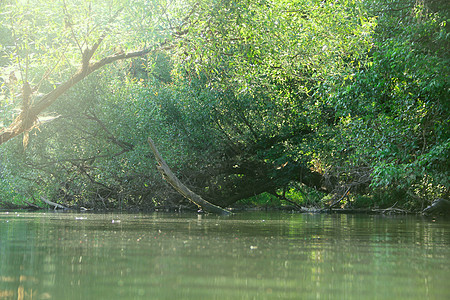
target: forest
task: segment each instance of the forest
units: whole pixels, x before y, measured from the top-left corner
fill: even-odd
[[[182,185],[209,203],[220,208],[241,207],[340,209],[396,209],[411,212],[420,212],[437,199],[449,200],[450,192],[450,88],[449,79],[450,3],[443,0],[103,0],[5,0],[0,6],[0,208],[47,207],[46,201],[73,208],[142,210],[207,208],[186,198],[159,173],[152,144]]]

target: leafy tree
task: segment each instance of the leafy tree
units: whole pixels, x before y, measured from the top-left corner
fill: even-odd
[[[20,113],[13,117],[12,123],[0,132],[0,144],[24,132],[23,145],[27,144],[29,133],[38,123],[40,114],[77,83],[104,66],[121,60],[144,56],[171,47],[171,39],[177,38],[172,33],[182,30],[192,11],[183,19],[166,19],[169,3],[130,1],[118,3],[111,1],[94,2],[90,1],[60,1],[55,5],[54,1],[30,1],[26,3],[2,4],[5,11],[1,16],[1,29],[7,36],[4,42],[10,42],[2,47],[3,54],[9,57],[8,64],[3,67],[2,73],[3,81],[7,83],[5,95],[1,102],[7,109],[21,102]],[[4,115],[7,116],[15,113],[9,109]]]
[[[5,5],[0,28],[2,34],[2,79],[1,118],[5,127],[0,133],[1,143],[24,132],[24,141],[13,140],[2,146],[2,189],[13,185],[11,178],[20,178],[20,193],[37,196],[43,194],[75,204],[106,207],[179,205],[182,200],[163,184],[154,170],[147,139],[150,134],[175,173],[193,190],[215,204],[227,206],[241,199],[266,192],[295,205],[322,192],[329,193],[330,205],[339,203],[351,194],[394,195],[414,208],[424,205],[425,199],[448,195],[448,156],[449,152],[448,119],[448,12],[444,1],[385,1],[242,1],[220,0],[167,2],[166,1],[130,1],[124,2],[61,1],[56,6],[44,1],[42,6]],[[392,205],[394,201],[379,197],[377,205]]]
[[[124,103],[110,101],[119,95],[133,99],[133,105],[151,105],[152,101],[161,109],[167,143],[172,139],[184,149],[184,154],[172,148],[171,157],[187,166],[179,169],[197,170],[196,186],[224,205],[253,194],[269,190],[273,192],[298,177],[317,176],[309,171],[300,146],[314,130],[306,112],[315,106],[310,93],[327,74],[341,74],[352,60],[366,56],[374,23],[367,17],[358,2],[335,3],[296,1],[204,1],[197,3],[186,3],[130,2],[120,6],[113,2],[95,3],[62,1],[57,8],[50,8],[50,3],[34,7],[28,15],[23,13],[28,7],[10,7],[3,26],[13,36],[25,36],[19,43],[13,43],[10,52],[15,57],[17,84],[14,89],[22,93],[22,103],[27,103],[10,126],[2,131],[2,142],[22,132],[27,132],[35,125],[34,118],[50,105],[57,109],[55,101],[77,82],[101,67],[120,60],[148,54],[160,40],[165,45],[176,45],[172,54],[176,68],[172,72],[177,84],[153,90],[148,75],[152,69],[152,59],[134,60],[132,77],[119,72],[127,69],[126,64],[117,64],[118,74],[105,72],[102,76],[117,78],[129,89],[114,84],[105,89],[96,87],[97,81],[93,80],[82,88],[100,95],[95,103],[81,89],[64,98],[58,112],[62,117],[54,121],[58,133],[52,132],[51,149],[44,150],[41,157],[29,160],[43,164],[51,151],[62,158],[56,160],[66,171],[64,176],[75,180],[59,180],[55,174],[45,177],[59,186],[71,182],[75,194],[88,190],[87,184],[125,187],[125,177],[117,178],[117,167],[107,172],[110,162],[102,159],[103,152],[119,166],[131,158],[124,158],[141,144],[142,135],[129,135],[142,130],[131,126],[119,128],[133,120],[145,125],[146,116],[123,114]],[[36,46],[35,37],[26,38],[25,31],[45,23],[46,37]],[[36,86],[46,93],[40,100],[29,100],[25,88],[30,81],[33,93]],[[145,99],[117,92],[123,90],[136,92],[134,87],[147,87]],[[77,113],[66,108],[68,104],[84,97],[88,101],[77,101]],[[13,22],[17,16],[30,19],[35,23]],[[71,137],[79,136],[75,143],[63,138],[64,132]],[[113,91],[113,97],[101,97],[107,90]],[[110,148],[103,150],[101,145],[105,140]],[[81,62],[81,68],[72,67],[77,60]],[[54,159],[46,168],[55,168]],[[110,118],[120,115],[122,122]],[[54,88],[53,83],[66,81]],[[36,59],[26,59],[31,53]],[[228,197],[233,189],[236,196]],[[200,159],[202,151],[208,155]],[[18,33],[19,24],[24,32]],[[46,70],[40,66],[51,65]],[[128,37],[121,35],[126,30]],[[84,127],[77,125],[82,120]]]
[[[333,127],[328,129],[334,138],[329,142],[333,153],[327,160],[334,175],[340,177],[345,185],[361,192],[385,193],[385,197],[391,198],[390,202],[409,202],[410,206],[423,208],[425,201],[430,201],[436,197],[448,195],[449,189],[448,175],[449,163],[449,96],[449,59],[448,55],[449,39],[447,20],[448,10],[433,12],[427,7],[411,1],[402,1],[398,3],[387,3],[376,7],[374,12],[380,15],[370,62],[360,68],[355,68],[354,73],[348,77],[339,89],[330,88],[326,89],[324,105],[333,111]]]

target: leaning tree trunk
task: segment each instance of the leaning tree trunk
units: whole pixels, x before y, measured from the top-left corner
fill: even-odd
[[[162,175],[165,180],[176,190],[182,195],[202,209],[214,213],[225,214],[227,215],[232,213],[230,211],[215,205],[205,200],[200,196],[195,193],[185,186],[173,173],[167,164],[163,159],[156,147],[152,139],[149,136],[148,141],[153,153],[158,163],[157,167],[159,171]]]

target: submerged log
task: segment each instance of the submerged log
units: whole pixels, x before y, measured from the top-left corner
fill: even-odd
[[[149,136],[148,141],[153,153],[158,163],[157,167],[159,171],[162,175],[165,180],[177,191],[186,198],[195,204],[200,208],[206,211],[214,213],[223,214],[227,215],[232,213],[230,211],[223,208],[215,205],[203,199],[203,198],[192,191],[181,182],[173,173],[158,151],[152,139]]]
[[[423,213],[428,215],[432,215],[443,214],[450,215],[450,201],[441,198],[437,198],[439,199],[434,200],[432,204],[423,210]]]

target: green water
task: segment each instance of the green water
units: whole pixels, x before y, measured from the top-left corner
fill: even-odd
[[[435,220],[414,216],[388,217],[384,216],[269,213],[240,213],[230,217],[200,216],[192,214],[98,214],[0,212],[0,299],[450,299],[450,222],[446,220]]]

